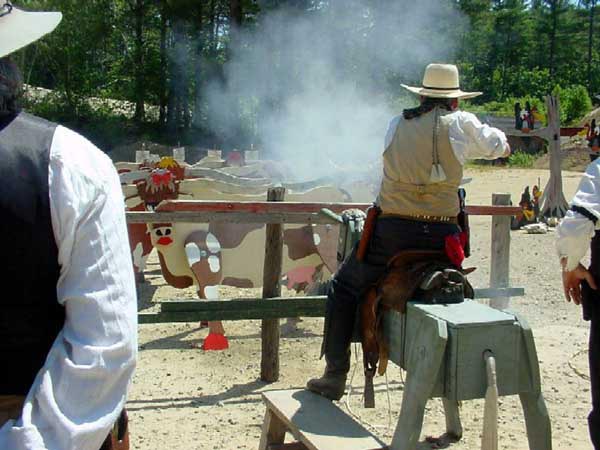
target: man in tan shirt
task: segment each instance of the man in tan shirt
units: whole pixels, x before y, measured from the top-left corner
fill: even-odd
[[[476,97],[480,92],[469,93],[460,90],[458,70],[453,64],[430,64],[425,71],[422,87],[402,86],[420,96],[421,104],[416,108],[404,110],[402,114],[391,121],[385,141],[383,157],[383,178],[377,202],[381,212],[373,233],[365,260],[358,261],[355,249],[334,276],[329,289],[322,352],[327,360],[324,376],[308,381],[308,389],[331,399],[339,400],[344,393],[346,377],[350,367],[350,344],[356,319],[357,306],[364,296],[366,289],[381,277],[389,260],[400,251],[410,249],[444,250],[447,237],[461,232],[456,219],[459,212],[458,189],[462,180],[464,163],[470,159],[494,159],[508,156],[510,152],[506,137],[502,131],[482,124],[473,114],[457,110],[459,99]]]

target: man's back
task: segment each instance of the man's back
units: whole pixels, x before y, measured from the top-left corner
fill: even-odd
[[[5,361],[10,361],[11,370],[0,371],[0,395],[26,395],[37,373],[43,365],[49,350],[64,324],[65,318],[64,308],[57,302],[56,287],[60,272],[57,249],[52,229],[48,177],[50,149],[56,128],[54,124],[23,113],[0,121],[0,202],[0,235],[8,238],[3,243],[3,269],[0,273],[0,283],[4,288],[0,321],[0,353]]]

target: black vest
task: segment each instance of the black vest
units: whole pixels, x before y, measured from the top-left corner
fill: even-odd
[[[0,295],[0,353],[3,363],[0,372],[0,395],[26,395],[36,375],[43,365],[49,350],[64,324],[65,318],[64,308],[58,304],[56,288],[60,270],[57,259],[58,253],[53,233],[50,211],[48,174],[50,149],[56,125],[22,112],[16,116],[0,118],[0,217],[1,257],[0,284],[2,291]]]

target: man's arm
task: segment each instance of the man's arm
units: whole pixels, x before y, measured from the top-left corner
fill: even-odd
[[[458,160],[463,164],[468,160],[475,159],[494,159],[502,157],[506,157],[510,155],[510,148],[505,134],[500,130],[486,124],[482,124],[474,114],[462,111],[458,111],[452,114],[453,118],[449,130],[450,139],[453,150]]]
[[[50,176],[50,195],[53,227],[58,248],[61,273],[57,287],[58,299],[66,307],[66,321],[27,397],[21,419],[7,423],[0,431],[0,449],[98,450],[124,405],[126,392],[134,370],[137,346],[137,331],[135,287],[127,237],[123,200],[117,175],[108,159],[79,135],[60,127],[56,131],[51,153]]]
[[[564,294],[567,301],[573,301],[576,305],[581,303],[581,281],[586,280],[592,288],[597,289],[592,276],[580,262],[587,252],[591,239],[594,235],[600,216],[600,166],[593,162],[587,168],[572,202],[573,206],[567,213],[557,228],[557,235],[556,246],[561,265]]]
[[[581,281],[586,280],[592,288],[597,289],[592,276],[589,272],[580,262],[587,252],[594,233],[594,224],[591,220],[580,213],[569,210],[557,228],[557,235],[556,246],[560,261],[564,294],[567,301],[572,301],[578,306],[581,302]]]

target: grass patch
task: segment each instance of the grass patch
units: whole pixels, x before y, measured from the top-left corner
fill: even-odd
[[[509,156],[508,160],[508,164],[510,167],[525,168],[532,168],[538,156],[519,151],[517,151]]]

